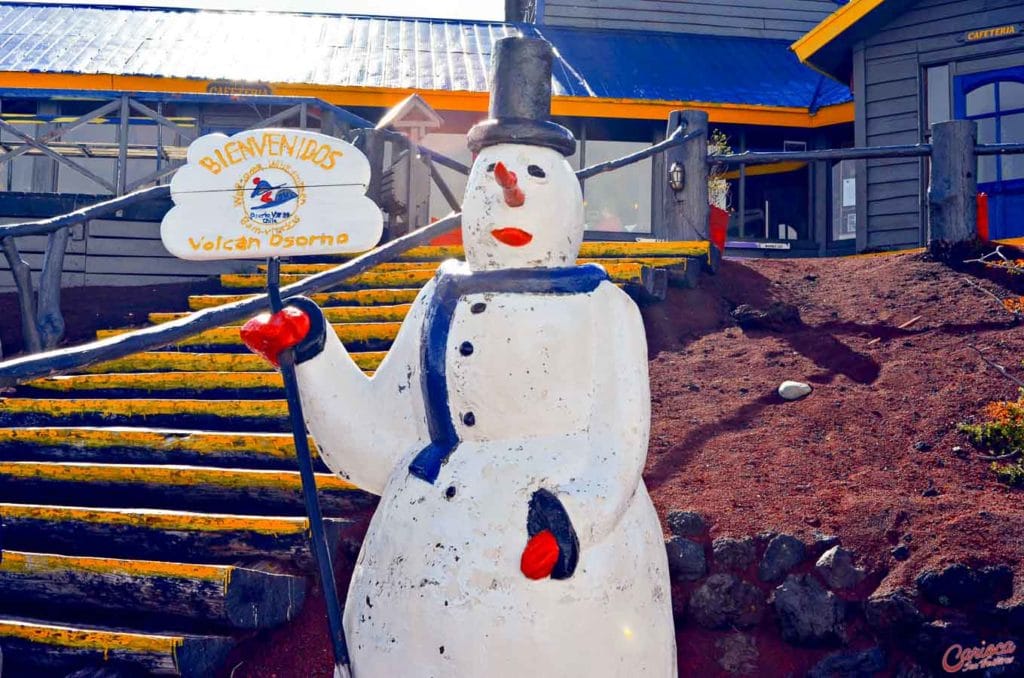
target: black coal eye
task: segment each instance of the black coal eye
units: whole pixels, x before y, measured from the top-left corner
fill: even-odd
[[[539,166],[531,164],[527,169],[528,174],[533,177],[542,178],[546,177],[546,174],[543,169]]]
[[[487,166],[486,170],[487,172],[491,172],[495,171],[496,163],[491,163]]]

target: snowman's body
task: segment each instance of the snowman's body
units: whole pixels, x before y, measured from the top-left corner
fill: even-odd
[[[622,291],[586,267],[560,269],[562,287],[548,289],[545,281],[553,268],[571,266],[582,234],[538,234],[539,251],[516,249],[513,264],[528,280],[503,275],[501,243],[490,243],[489,230],[508,223],[488,173],[495,158],[510,165],[542,158],[553,186],[525,187],[527,205],[513,209],[578,221],[579,189],[563,158],[547,150],[501,144],[480,153],[467,190],[464,229],[469,265],[448,261],[418,297],[388,355],[372,379],[364,377],[329,330],[321,353],[297,366],[307,423],[329,467],[382,497],[359,556],[346,603],[345,626],[356,678],[577,678],[676,676],[676,659],[666,558],[660,525],[641,478],[648,440],[650,406],[644,330],[636,306]],[[569,578],[530,580],[520,570],[530,500],[541,489],[560,500],[578,536],[578,563]],[[445,427],[456,439],[425,473],[419,465]],[[543,204],[540,194],[567,190],[570,214]]]

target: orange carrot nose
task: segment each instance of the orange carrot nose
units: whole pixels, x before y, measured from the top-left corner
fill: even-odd
[[[516,174],[508,169],[502,162],[496,162],[494,170],[494,175],[498,184],[503,190],[505,202],[511,207],[517,207],[523,205],[525,201],[525,195],[519,186]]]

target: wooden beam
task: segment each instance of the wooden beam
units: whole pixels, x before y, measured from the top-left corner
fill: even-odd
[[[170,194],[169,186],[156,186],[126,195],[109,199],[71,212],[46,219],[0,225],[0,238],[4,238],[30,235],[49,234],[62,228],[93,219],[105,217],[128,206],[147,201],[167,198]]]
[[[65,333],[65,322],[60,309],[61,286],[64,257],[70,235],[70,224],[54,231],[49,234],[39,281],[38,303],[36,321],[42,348],[48,350],[58,345]]]
[[[100,177],[91,171],[48,147],[10,124],[0,119],[0,129],[6,131],[22,140],[27,144],[44,154],[80,173],[87,177],[99,185],[115,193],[115,186],[110,182]]]
[[[129,106],[139,112],[155,121],[160,125],[173,131],[190,142],[196,138],[195,134],[189,129],[170,120],[157,111],[133,99],[129,99]]]
[[[130,667],[131,671],[149,674],[180,676],[184,678],[204,678],[215,674],[235,642],[228,637],[132,633],[101,627],[55,624],[25,619],[2,617],[0,621],[0,643],[3,647],[5,674],[26,676],[39,674],[41,668],[64,675],[86,666],[101,667]],[[103,675],[135,675],[121,672]]]
[[[124,195],[127,190],[127,179],[128,169],[127,165],[128,149],[129,121],[130,116],[129,103],[129,97],[123,94],[120,99],[120,120],[118,128],[118,141],[119,147],[116,171],[116,195]]]
[[[943,243],[952,245],[977,239],[976,208],[977,183],[975,150],[976,122],[968,120],[952,120],[933,124],[932,129],[932,145],[931,172],[928,193],[928,246],[933,249]]]
[[[65,135],[87,125],[93,120],[101,117],[117,109],[121,103],[116,100],[107,103],[81,116],[73,122],[50,132],[40,137],[38,141],[45,144],[59,139]],[[0,166],[29,151],[33,148],[26,144],[0,155]]]
[[[36,304],[29,265],[21,257],[14,238],[10,236],[0,238],[1,244],[10,269],[15,280],[18,296],[22,332],[24,345],[28,352],[37,353],[43,348],[36,324]]]
[[[59,505],[74,495],[76,507],[159,509],[171,508],[182,511],[232,513],[238,515],[305,516],[299,474],[291,470],[230,469],[150,464],[101,464],[73,462],[0,462],[0,493],[7,502]],[[316,483],[322,506],[329,515],[350,516],[369,506],[369,496],[335,474],[327,473],[318,475]]]
[[[31,461],[140,464],[171,464],[205,467],[296,470],[292,434],[240,433],[236,431],[225,433],[174,429],[131,429],[111,427],[56,427],[0,428],[0,454],[7,461]],[[315,460],[317,472],[327,472],[326,466]]]
[[[0,514],[4,522],[4,549],[33,552],[57,552],[65,555],[156,560],[210,564],[234,564],[240,561],[257,562],[269,560],[293,567],[308,568],[311,564],[307,535],[308,521],[305,517],[264,517],[138,509],[106,509],[0,503]],[[329,518],[325,525],[333,549],[338,543],[342,529],[349,524],[345,519]]]
[[[295,618],[304,605],[306,578],[228,565],[207,565],[33,553],[7,550],[0,565],[0,598],[5,608],[34,609],[61,607],[65,616],[86,617],[93,621],[98,617],[113,621],[120,615],[145,615],[151,619],[187,620],[193,626],[244,629],[270,628]]]

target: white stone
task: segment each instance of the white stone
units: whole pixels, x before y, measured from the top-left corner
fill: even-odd
[[[645,330],[636,305],[617,286],[605,281],[590,293],[560,295],[501,292],[465,296],[455,306],[445,357],[451,418],[461,441],[433,485],[409,473],[408,463],[430,441],[420,363],[422,326],[437,285],[432,281],[420,292],[389,353],[372,378],[365,377],[330,330],[323,353],[297,366],[306,421],[328,467],[381,498],[358,558],[345,607],[345,627],[356,675],[363,678],[453,676],[464,677],[675,678],[677,663],[667,559],[660,525],[642,478],[651,421]],[[573,266],[584,231],[580,186],[565,158],[550,149],[504,143],[483,149],[474,163],[465,194],[463,224],[467,263],[445,262],[444,270],[472,276],[479,270]],[[579,539],[579,563],[570,578],[530,580],[520,572],[520,558],[527,541],[527,504],[538,489],[551,491],[564,505]],[[490,169],[499,160],[517,175],[526,204],[510,208]],[[531,242],[517,248],[500,242],[491,231],[511,227],[530,233]],[[532,177],[528,165],[539,165],[546,177]],[[470,427],[459,417],[468,411],[476,416]],[[458,351],[463,342],[472,342],[471,355]],[[487,304],[483,312],[470,311],[475,304]]]
[[[810,394],[813,390],[811,386],[806,383],[786,380],[778,387],[778,394],[783,398],[790,401],[802,398]]]

